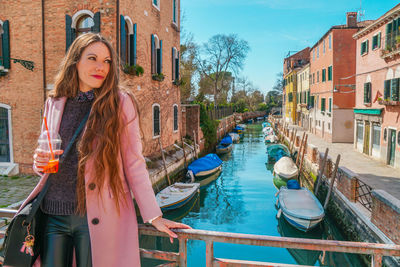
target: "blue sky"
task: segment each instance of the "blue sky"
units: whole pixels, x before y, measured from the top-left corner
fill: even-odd
[[[251,49],[246,60],[242,75],[248,77],[264,94],[272,88],[276,80],[276,74],[283,70],[283,59],[289,51],[299,51],[308,46],[313,46],[332,25],[346,24],[346,12],[360,11],[360,0],[260,0],[181,0],[181,7],[183,18],[181,24],[184,33],[193,33],[195,43],[202,44],[215,34],[227,34],[234,33],[239,35],[239,37],[248,41]],[[399,0],[362,0],[362,8],[365,20],[376,19],[398,4]]]

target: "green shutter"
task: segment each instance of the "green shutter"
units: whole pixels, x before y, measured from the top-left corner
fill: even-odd
[[[369,48],[369,40],[366,40],[366,51],[368,54]]]
[[[382,47],[381,46],[381,33],[379,33],[378,36],[378,48]]]
[[[176,75],[175,79],[178,80],[179,80],[179,76],[180,62],[180,53],[181,52],[177,51],[177,56],[175,65],[176,69],[175,74]]]
[[[133,43],[133,48],[132,48],[133,50],[131,54],[132,56],[133,54],[133,61],[132,60],[131,63],[133,62],[133,66],[134,65],[138,64],[137,63],[137,25],[135,22],[134,26]]]
[[[399,101],[399,78],[396,78],[391,80],[391,100],[395,101]]]
[[[331,113],[332,109],[332,98],[329,98],[329,113]]]
[[[325,98],[321,98],[321,112],[324,112],[325,110],[325,103],[326,99]]]
[[[172,59],[171,64],[172,62],[172,80],[176,81],[174,80],[176,80],[176,76],[175,71],[176,70],[175,65],[175,50],[173,46],[172,48],[172,54],[171,52]]]
[[[385,80],[384,83],[384,100],[389,99],[390,97],[390,90],[391,84],[390,80]]]
[[[125,64],[127,63],[126,54],[126,38],[125,23],[125,19],[123,15],[120,15],[120,52],[121,64]]]
[[[306,102],[307,100],[307,106],[310,106],[310,92],[308,89],[307,93],[307,97]]]
[[[332,79],[332,66],[328,67],[328,80],[331,81]]]
[[[160,40],[159,43],[160,48],[159,51],[159,59],[158,63],[159,73],[162,73],[163,69],[162,71],[162,40]]]
[[[154,65],[155,61],[154,57],[155,49],[155,39],[153,33],[151,36],[151,73],[153,74],[155,73],[154,69],[155,69]]]
[[[96,12],[94,15],[93,19],[94,21],[94,26],[92,28],[92,32],[96,33],[100,33],[101,25],[101,17],[100,12]]]
[[[370,81],[368,84],[368,102],[371,103],[372,97],[372,85]]]
[[[66,52],[67,52],[70,46],[73,42],[75,38],[75,29],[72,28],[72,20],[71,16],[67,15],[65,16],[66,24]]]
[[[325,82],[326,80],[326,69],[323,69],[322,72],[322,82]]]
[[[5,22],[4,20],[3,26],[2,43],[2,53],[3,57],[2,64],[5,69],[10,69],[11,64],[10,63],[10,41],[9,26],[9,22],[7,19]]]
[[[368,100],[368,83],[364,83],[364,103],[369,103]]]

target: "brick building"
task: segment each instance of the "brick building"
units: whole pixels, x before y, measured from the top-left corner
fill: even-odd
[[[284,116],[286,121],[292,123],[298,123],[297,106],[297,73],[304,65],[309,63],[309,55],[310,48],[308,47],[292,55],[285,58],[283,68],[283,79],[284,83],[283,94],[284,101],[283,102],[283,108]]]
[[[120,71],[120,78],[136,97],[139,107],[145,156],[160,151],[158,139],[160,136],[164,147],[171,145],[180,138],[181,111],[179,86],[174,85],[179,81],[180,9],[180,0],[165,1],[155,0],[140,1],[136,0],[73,1],[60,0],[50,1],[26,1],[22,4],[18,1],[5,0],[0,2],[0,35],[1,39],[0,86],[0,166],[26,173],[31,171],[32,157],[42,120],[43,106],[48,91],[54,88],[54,77],[67,48],[77,36],[86,32],[99,32],[112,42],[121,59],[121,66],[131,66],[131,75]],[[34,65],[33,71],[28,70],[22,64],[14,63],[13,58],[31,61]],[[139,66],[143,67],[144,72],[142,76],[134,75],[135,71],[141,72]]]
[[[297,92],[296,96],[297,100],[297,109],[298,125],[306,129],[309,129],[309,112],[310,86],[309,82],[310,64],[307,64],[301,68],[297,73]]]
[[[384,14],[373,23],[358,32],[353,36],[357,43],[356,60],[357,65],[356,70],[356,105],[354,111],[355,122],[356,128],[354,134],[354,145],[357,150],[378,160],[384,163],[395,167],[400,168],[400,122],[399,118],[400,110],[399,94],[400,76],[400,36],[398,29],[400,22],[400,4],[399,4]]]
[[[347,24],[332,26],[317,42],[311,49],[310,54],[310,82],[311,100],[314,104],[314,108],[310,109],[310,123],[313,133],[329,142],[353,142],[353,108],[355,104],[356,43],[352,36],[371,21],[357,22],[357,12],[347,12]]]

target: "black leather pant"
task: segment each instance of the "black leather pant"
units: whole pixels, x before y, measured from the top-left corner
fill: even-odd
[[[73,260],[73,253],[75,249],[75,254],[77,267],[92,267],[90,238],[86,215],[82,217],[75,215],[46,215],[43,237],[43,249],[41,255],[41,267],[71,267]]]

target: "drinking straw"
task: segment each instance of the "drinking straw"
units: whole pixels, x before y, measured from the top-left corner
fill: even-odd
[[[51,159],[54,160],[54,154],[52,148],[50,137],[49,130],[48,131],[48,126],[46,117],[44,117],[44,122],[47,133],[47,136],[50,150],[51,154]]]

